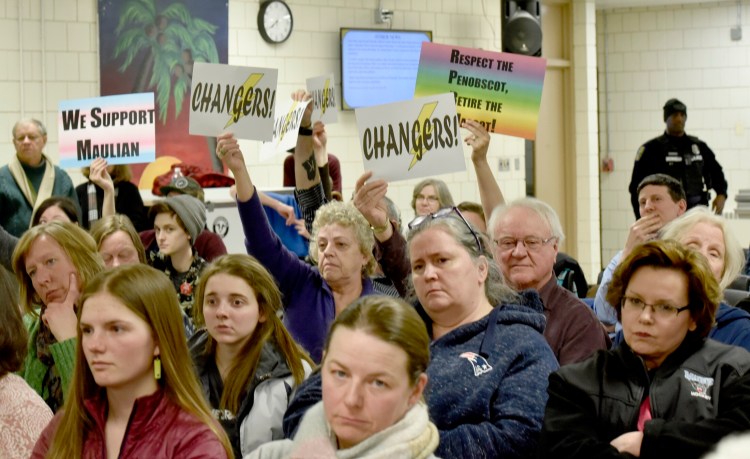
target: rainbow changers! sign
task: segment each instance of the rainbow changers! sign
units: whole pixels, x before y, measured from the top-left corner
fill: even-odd
[[[481,123],[489,131],[529,139],[535,139],[546,65],[546,59],[515,54],[492,52],[471,48],[423,42],[422,46],[414,98],[448,92],[453,92],[460,120],[472,119]]]

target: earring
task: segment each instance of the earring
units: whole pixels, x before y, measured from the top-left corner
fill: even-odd
[[[159,356],[156,356],[153,362],[154,376],[156,380],[160,380],[161,378],[162,373],[161,368],[161,361]]]

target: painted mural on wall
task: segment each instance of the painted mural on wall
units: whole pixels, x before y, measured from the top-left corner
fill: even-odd
[[[228,11],[228,0],[99,0],[99,22],[101,95],[154,92],[157,119],[156,128],[156,158],[175,158],[183,162],[209,169],[222,170],[221,164],[215,156],[215,139],[188,134],[189,106],[193,62],[227,63]],[[132,165],[135,182],[147,165]]]

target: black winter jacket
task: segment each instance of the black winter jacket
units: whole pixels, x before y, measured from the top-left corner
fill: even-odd
[[[624,343],[616,350],[599,352],[584,362],[569,365],[550,375],[549,396],[540,445],[540,457],[569,458],[619,458],[632,456],[619,453],[609,442],[624,433],[636,431],[640,405],[649,395],[652,419],[646,422],[640,457],[644,459],[651,458],[678,457],[682,459],[700,458],[723,437],[733,432],[750,430],[750,353],[744,349],[708,340],[686,339],[682,345],[666,359],[658,369],[648,373],[642,360]]]

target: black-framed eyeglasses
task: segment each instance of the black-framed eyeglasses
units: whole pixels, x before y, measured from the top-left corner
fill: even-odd
[[[639,313],[642,313],[646,307],[650,307],[653,311],[655,316],[662,318],[667,318],[676,316],[683,311],[689,309],[689,305],[679,307],[664,303],[658,304],[649,304],[638,298],[625,296],[621,301],[621,305],[624,309]]]
[[[478,249],[478,253],[482,254],[482,247],[480,239],[478,235],[469,222],[465,218],[457,207],[453,206],[440,209],[433,213],[416,217],[408,224],[408,228],[411,230],[418,227],[427,221],[434,219],[451,217],[450,216],[455,213],[470,231],[474,238]]]

